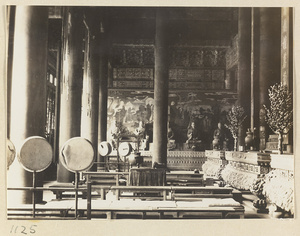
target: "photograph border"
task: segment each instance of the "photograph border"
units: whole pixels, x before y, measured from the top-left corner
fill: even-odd
[[[29,234],[30,229],[36,231],[31,235],[53,235],[57,234],[70,235],[168,235],[199,235],[203,234],[214,235],[296,235],[296,232],[300,232],[299,211],[299,197],[297,194],[300,188],[298,178],[300,172],[299,167],[299,161],[296,156],[300,154],[299,146],[297,148],[297,142],[300,138],[299,126],[300,128],[299,110],[296,110],[300,101],[297,92],[300,88],[299,83],[295,80],[298,75],[297,68],[300,68],[299,59],[300,50],[299,46],[300,38],[299,32],[300,18],[300,6],[299,1],[282,1],[274,3],[274,1],[228,1],[227,4],[222,1],[167,1],[164,3],[160,1],[104,1],[99,5],[99,1],[77,1],[1,1],[0,35],[1,45],[6,45],[6,28],[5,5],[74,5],[120,6],[178,6],[182,7],[191,6],[197,6],[224,7],[228,6],[241,7],[294,7],[294,31],[294,89],[293,93],[294,97],[294,130],[295,180],[296,206],[294,219],[267,220],[263,219],[223,220],[149,220],[145,221],[139,220],[114,220],[70,221],[56,220],[52,221],[22,220],[6,220],[6,213],[6,170],[5,151],[6,129],[6,83],[5,79],[6,61],[6,47],[1,47],[1,67],[2,69],[0,97],[0,119],[1,123],[0,130],[0,149],[3,154],[0,163],[1,170],[0,175],[0,185],[1,189],[0,194],[0,209],[1,231],[6,235],[22,235],[22,233],[17,233],[11,232],[12,227],[25,227]]]

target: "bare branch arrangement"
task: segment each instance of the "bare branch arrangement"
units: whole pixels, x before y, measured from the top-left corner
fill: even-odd
[[[282,154],[282,135],[290,130],[293,124],[293,115],[292,98],[292,94],[285,85],[281,84],[276,84],[270,87],[269,92],[270,108],[268,108],[264,105],[266,112],[266,120],[269,126],[274,133],[278,134],[278,152]]]
[[[240,126],[243,122],[247,116],[245,114],[244,108],[238,105],[234,105],[228,113],[226,117],[227,117],[228,123],[224,126],[229,129],[234,139],[234,149],[236,152],[237,148],[237,144],[238,132]]]

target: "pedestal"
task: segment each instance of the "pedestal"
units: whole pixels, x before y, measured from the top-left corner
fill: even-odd
[[[269,201],[276,206],[281,208],[285,212],[292,216],[294,215],[295,208],[294,203],[295,196],[294,189],[295,185],[294,170],[294,160],[295,156],[291,155],[281,154],[282,155],[275,154],[271,154],[271,162],[270,164],[272,169],[265,177],[264,193]]]
[[[205,153],[206,158],[207,156],[207,161],[203,164],[202,169],[205,175],[211,177],[218,179],[219,179],[221,172],[224,168],[226,166],[227,162],[225,159],[225,153],[224,151],[212,150],[206,150]]]
[[[270,155],[266,153],[254,152],[239,152],[225,151],[225,157],[228,162],[228,164],[222,173],[222,177],[226,183],[238,189],[250,190],[254,182],[260,176],[268,173],[270,169]]]

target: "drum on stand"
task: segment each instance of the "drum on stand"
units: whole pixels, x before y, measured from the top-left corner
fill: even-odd
[[[75,216],[77,219],[78,207],[78,173],[84,171],[88,170],[94,163],[95,157],[95,152],[91,142],[84,138],[80,137],[75,137],[68,140],[63,146],[61,150],[60,161],[65,168],[70,171],[75,173]]]
[[[7,165],[7,169],[9,169],[10,165],[14,162],[16,155],[16,150],[14,144],[10,141],[12,140],[7,139],[6,145],[6,149]]]
[[[45,138],[38,136],[33,136],[26,139],[22,145],[18,153],[18,160],[22,167],[26,170],[33,173],[33,183],[32,185],[34,190],[36,187],[36,172],[40,172],[44,170],[49,167],[52,162],[53,158],[53,152],[51,146]],[[33,213],[33,217],[35,217],[35,208],[36,202],[35,197],[36,191],[32,191]]]
[[[20,149],[18,153],[18,160],[22,167],[26,170],[30,172],[40,172],[44,170],[49,167],[52,162],[53,158],[53,153],[51,145],[48,142],[45,138],[38,136],[33,136],[26,139]]]
[[[80,137],[75,137],[70,139],[63,145],[63,146],[61,150],[60,160],[63,166],[68,170],[74,173],[76,172],[80,172],[88,170],[94,163],[95,158],[95,154],[94,149],[91,143],[91,142],[84,138]]]
[[[98,151],[101,156],[105,156],[109,155],[112,151],[112,147],[110,143],[106,141],[102,141],[104,142],[99,143],[98,147]]]
[[[119,147],[118,152],[119,150],[120,159],[124,162],[126,162],[126,157],[131,153],[132,149],[132,148],[131,144],[127,142],[124,142],[120,144]]]

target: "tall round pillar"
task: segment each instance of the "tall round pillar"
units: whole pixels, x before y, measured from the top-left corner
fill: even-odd
[[[239,130],[239,134],[238,145],[244,146],[245,142],[244,140],[245,138],[247,128],[250,128],[251,112],[251,8],[239,8],[238,31],[238,101],[239,105],[243,107],[247,116],[245,120],[242,124]]]
[[[7,96],[7,136],[9,139],[10,135],[10,116],[11,92],[12,74],[13,54],[13,46],[14,30],[15,10],[15,6],[9,6],[7,10],[7,14],[8,16],[9,22],[7,26],[8,37],[7,54],[7,74],[6,72],[7,82],[6,88]]]
[[[89,30],[87,30],[85,40],[86,44],[85,49],[85,61],[83,81],[82,103],[81,124],[81,136],[89,140],[92,144],[96,153],[97,153],[98,135],[98,121],[99,99],[99,55],[98,50],[99,42],[99,38],[94,35],[93,36]],[[90,170],[96,170],[95,164]]]
[[[48,8],[44,7],[21,6],[17,6],[15,16],[14,52],[13,59],[12,81],[11,102],[11,113],[10,138],[18,151],[25,139],[31,136],[40,136],[45,137],[46,111],[46,93],[47,63],[48,27]],[[26,171],[21,167],[16,157],[14,162],[10,167],[8,173],[8,187],[27,187],[32,186],[32,173]],[[32,193],[29,191],[8,191],[8,201],[13,201],[13,203],[22,203],[29,204],[32,200]],[[38,187],[43,183],[41,172],[36,178]],[[40,192],[36,200],[41,201],[43,196]]]
[[[83,54],[82,50],[83,40],[83,17],[80,9],[73,7],[67,7],[65,13],[63,27],[64,31],[63,54],[62,58],[63,62],[61,81],[61,93],[60,116],[59,145],[61,149],[66,141],[73,137],[80,136],[81,114],[81,104],[82,82],[83,73],[82,69],[83,65]],[[65,169],[63,165],[59,161],[57,172],[57,182],[71,182],[74,178],[74,174]]]
[[[103,31],[100,35],[101,36],[100,41],[100,46],[99,44],[100,50],[99,54],[100,52],[99,71],[100,75],[99,76],[100,81],[99,84],[99,116],[98,125],[99,123],[98,132],[98,142],[100,143],[107,140],[107,109],[108,87],[108,61],[107,48],[108,44],[107,40],[107,36],[106,36]],[[99,170],[103,169],[104,165],[103,162],[105,161],[104,157],[99,154],[98,155],[98,162],[102,163],[97,165]]]
[[[259,8],[259,33],[260,35],[259,40],[260,44],[259,55],[259,85],[260,115],[260,148],[261,150],[265,149],[268,136],[270,132],[267,124],[264,118],[265,111],[263,107],[264,104],[269,106],[269,101],[268,90],[270,86],[280,82],[281,74],[281,46],[280,41],[281,37],[280,32],[281,8]]]
[[[158,8],[156,14],[156,24],[155,47],[155,66],[154,89],[154,110],[153,133],[153,143],[154,147],[153,149],[152,166],[155,162],[162,165],[166,167],[167,163],[167,134],[168,112],[168,69],[168,39],[167,22],[168,17],[166,9]]]

